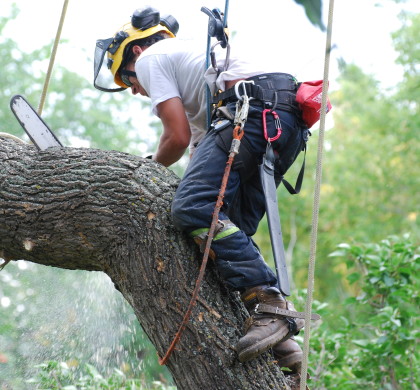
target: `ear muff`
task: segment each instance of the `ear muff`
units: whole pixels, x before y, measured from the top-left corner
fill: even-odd
[[[131,18],[131,23],[133,27],[141,30],[145,30],[154,26],[158,25],[160,21],[160,15],[159,11],[152,7],[146,7],[144,8],[135,10]]]

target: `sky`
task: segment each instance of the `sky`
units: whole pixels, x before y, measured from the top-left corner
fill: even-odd
[[[303,7],[290,0],[263,0],[258,7],[257,2],[248,0],[229,0],[228,22],[230,31],[235,33],[231,39],[232,50],[251,61],[295,75],[300,81],[322,79],[324,70],[325,33],[310,24],[305,15]],[[157,0],[145,2],[129,0],[120,1],[100,0],[69,0],[67,12],[61,37],[67,41],[66,45],[59,45],[56,63],[78,72],[91,81],[93,77],[92,59],[96,40],[110,37],[126,23],[135,9],[150,3],[162,13],[169,13],[176,17],[180,25],[179,37],[183,39],[193,39],[201,43],[205,51],[208,17],[200,10],[202,6],[224,10],[226,2],[219,0],[177,0]],[[390,34],[400,26],[398,15],[403,8],[420,13],[420,0],[409,0],[401,5],[389,0],[335,0],[332,39],[333,48],[330,66],[330,84],[333,89],[338,75],[337,58],[359,65],[368,73],[373,74],[386,88],[394,85],[401,76],[401,69],[395,64],[396,54],[393,49]],[[16,20],[10,23],[4,33],[19,43],[22,49],[31,51],[54,40],[65,0],[15,0],[21,12]],[[0,15],[8,15],[13,0],[1,0],[0,5]],[[324,0],[324,24],[327,22],[329,0]]]

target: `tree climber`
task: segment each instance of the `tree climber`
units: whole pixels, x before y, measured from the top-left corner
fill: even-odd
[[[203,49],[196,50],[189,41],[182,41],[175,37],[179,26],[172,16],[163,18],[155,8],[147,7],[135,12],[130,23],[125,25],[114,37],[96,42],[94,86],[103,91],[113,92],[131,88],[132,93],[147,96],[151,99],[152,110],[162,121],[163,131],[157,150],[151,158],[165,166],[169,166],[179,160],[189,145],[191,159],[174,197],[172,208],[172,216],[175,225],[189,234],[199,245],[205,240],[211,221],[230,146],[236,102],[244,92],[252,97],[240,150],[231,172],[226,190],[217,228],[211,247],[212,255],[220,275],[230,288],[240,292],[242,300],[251,316],[246,323],[245,335],[238,341],[237,350],[241,362],[248,361],[271,348],[279,365],[295,371],[299,369],[303,352],[292,336],[304,327],[304,319],[293,317],[294,307],[279,291],[276,276],[265,262],[252,238],[265,212],[265,202],[258,169],[269,138],[276,153],[276,186],[280,183],[282,177],[305,145],[308,132],[301,119],[295,100],[297,82],[291,75],[275,72],[271,69],[258,69],[231,54],[228,63],[225,58],[219,58],[206,70],[206,54]],[[206,123],[206,84],[219,104],[213,115],[210,129]],[[107,86],[101,70],[106,55],[105,62],[119,88]],[[287,316],[275,313],[276,309],[286,311]],[[275,140],[281,129],[281,136]]]

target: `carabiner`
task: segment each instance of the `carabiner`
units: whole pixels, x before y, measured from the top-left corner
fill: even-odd
[[[247,96],[246,88],[245,84],[254,84],[254,81],[252,80],[246,81],[248,80],[241,80],[235,84],[234,88],[236,96],[239,101],[243,101],[244,100],[244,96]],[[240,95],[239,92],[239,87],[242,85],[244,93],[244,95]],[[250,97],[249,96],[249,100],[251,100],[254,98]]]
[[[264,109],[262,113],[262,120],[263,124],[264,136],[267,142],[272,142],[276,140],[281,136],[282,130],[281,124],[279,116],[276,111],[273,111],[269,109]],[[273,137],[269,138],[268,135],[267,130],[266,117],[267,113],[271,113],[273,116],[275,121],[275,125],[277,130],[277,135]]]
[[[214,50],[215,47],[220,44],[221,46],[221,44],[220,40],[211,46],[210,55],[211,63],[212,67],[216,73],[216,74],[220,74],[222,72],[227,70],[229,66],[230,52],[230,47],[229,43],[227,43],[226,48],[226,55],[224,65],[220,70],[217,66],[216,56]]]

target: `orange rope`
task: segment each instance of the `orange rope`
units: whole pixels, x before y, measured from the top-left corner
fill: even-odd
[[[238,151],[239,145],[236,150],[232,147],[227,161],[221,185],[213,214],[212,222],[209,230],[205,248],[202,262],[199,273],[192,296],[187,311],[173,340],[164,357],[158,360],[160,365],[165,365],[176,345],[180,339],[192,313],[192,310],[196,303],[198,294],[204,275],[210,251],[210,247],[213,239],[215,230],[218,220],[219,213],[223,203],[223,199],[234,158]],[[242,126],[238,125],[233,129],[233,139],[240,141],[244,134]]]

